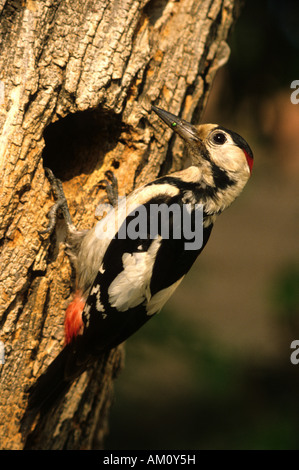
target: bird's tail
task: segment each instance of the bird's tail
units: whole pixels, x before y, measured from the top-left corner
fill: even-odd
[[[97,352],[95,356],[89,352],[85,339],[80,334],[76,339],[67,344],[45,371],[29,389],[27,392],[28,396],[27,414],[35,415],[39,412],[44,415],[63,398],[76,378],[78,378],[93,362],[96,357],[98,360],[105,351]]]
[[[40,412],[47,413],[51,407],[59,401],[67,392],[75,377],[66,377],[66,369],[69,358],[70,351],[67,345],[53,361],[46,370],[28,390],[28,402],[27,411],[36,413]]]
[[[77,350],[78,337],[76,342],[72,342],[65,346],[64,348],[48,367],[46,370],[28,390],[28,398],[27,413],[35,415],[39,412],[44,415],[63,398],[76,378],[78,378],[81,374],[89,365],[92,361],[90,355],[85,353],[84,348],[81,352],[79,347]]]

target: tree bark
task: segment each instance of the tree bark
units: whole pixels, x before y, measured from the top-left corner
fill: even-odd
[[[113,380],[123,364],[123,346],[114,350],[90,370],[84,373],[72,387],[63,403],[48,419],[36,421],[34,429],[20,429],[20,422],[26,407],[26,390],[46,368],[63,346],[64,311],[73,289],[74,275],[65,248],[65,229],[63,221],[59,222],[52,236],[39,234],[47,225],[47,214],[54,201],[44,170],[47,165],[62,180],[74,222],[79,228],[90,228],[95,222],[95,208],[103,193],[96,187],[107,169],[112,169],[117,177],[122,195],[164,173],[182,168],[184,161],[183,143],[154,115],[150,113],[151,104],[155,104],[189,121],[198,122],[216,71],[228,59],[229,51],[226,41],[230,29],[238,14],[239,0],[87,0],[0,0],[1,53],[0,58],[0,169],[2,183],[0,189],[0,230],[1,242],[0,265],[0,339],[5,348],[5,362],[0,367],[0,449],[80,449],[103,448],[103,442],[108,426],[108,414],[113,392]]]

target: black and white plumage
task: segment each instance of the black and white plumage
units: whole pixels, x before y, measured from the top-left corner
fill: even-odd
[[[153,107],[160,118],[185,140],[191,160],[191,167],[160,178],[132,192],[125,201],[112,210],[91,231],[79,232],[67,220],[77,273],[77,288],[75,296],[66,313],[66,329],[67,345],[30,390],[29,409],[48,409],[58,396],[66,392],[72,381],[82,373],[95,358],[122,343],[160,310],[183,279],[206,244],[208,240],[216,218],[241,192],[249,178],[252,169],[253,155],[249,146],[241,136],[220,126],[211,124],[194,126],[163,110]],[[134,220],[134,211],[142,205],[147,209],[147,220],[150,226],[150,209],[154,204],[179,205],[190,205],[193,216],[198,203],[203,207],[202,245],[196,250],[186,249],[186,239],[182,230],[178,238],[169,237],[163,238],[160,224],[154,237],[147,231],[143,237],[131,238],[118,236],[123,224]],[[112,223],[116,211],[121,223],[116,230]],[[98,234],[108,230],[108,236],[105,240]],[[170,217],[170,226],[174,219]]]

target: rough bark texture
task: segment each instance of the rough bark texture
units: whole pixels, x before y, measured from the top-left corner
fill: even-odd
[[[152,103],[194,122],[198,121],[216,70],[227,61],[229,50],[225,41],[237,15],[236,0],[87,0],[0,0],[1,53],[0,58],[0,170],[1,176],[0,199],[0,232],[1,242],[0,265],[0,339],[5,345],[5,364],[0,366],[0,449],[38,448],[43,449],[80,449],[101,448],[107,428],[107,418],[112,395],[113,379],[123,363],[123,347],[118,348],[82,376],[72,388],[60,408],[46,421],[36,423],[35,434],[18,427],[26,406],[24,391],[37,378],[63,346],[64,310],[73,288],[73,272],[65,249],[63,221],[51,236],[38,234],[47,226],[47,214],[54,201],[44,171],[44,165],[49,167],[62,179],[74,222],[79,228],[89,228],[95,221],[95,208],[103,193],[96,187],[107,169],[113,169],[120,184],[120,194],[127,194],[135,187],[169,171],[181,168],[184,161],[183,144],[149,111]]]

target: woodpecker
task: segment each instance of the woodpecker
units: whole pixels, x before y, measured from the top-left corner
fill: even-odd
[[[62,209],[69,232],[68,240],[77,275],[74,298],[66,310],[65,321],[65,334],[66,344],[64,348],[29,390],[28,409],[45,412],[61,397],[66,393],[71,383],[99,357],[124,341],[161,310],[163,306],[181,282],[207,243],[216,219],[241,193],[251,174],[253,163],[253,154],[247,142],[238,134],[216,124],[193,125],[162,109],[153,106],[152,110],[176,133],[184,140],[192,164],[186,169],[163,176],[133,191],[123,203],[120,199],[116,205],[117,181],[112,172],[107,173],[107,190],[114,205],[95,227],[87,231],[77,231],[72,223],[60,181],[48,170],[48,175],[57,198],[50,220],[51,230],[55,222],[54,213],[58,208]],[[140,208],[145,208],[146,222],[151,222],[149,212],[152,207],[163,204],[165,208],[187,206],[194,229],[196,215],[200,208],[202,216],[200,230],[202,234],[201,245],[189,250],[186,244],[189,240],[180,226],[179,235],[173,236],[174,231],[169,230],[169,236],[163,236],[161,220],[153,234],[146,224],[145,233],[132,236],[120,236],[124,228],[133,223]],[[170,228],[183,223],[181,218],[170,216],[167,222]],[[116,218],[120,223],[115,226]]]

